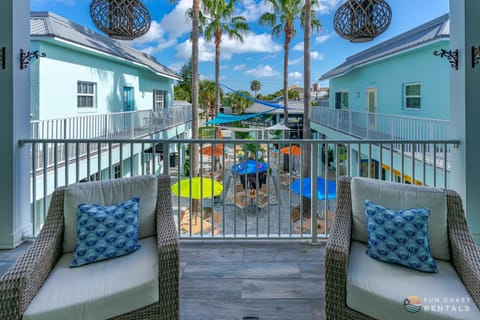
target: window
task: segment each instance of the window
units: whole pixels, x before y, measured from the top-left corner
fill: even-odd
[[[348,92],[344,92],[338,91],[339,92],[335,92],[335,108],[338,109],[348,109]]]
[[[154,111],[158,111],[164,108],[165,106],[165,101],[166,91],[162,90],[153,90],[153,109]]]
[[[77,107],[80,108],[96,108],[96,102],[97,84],[92,82],[78,81],[77,84]]]
[[[404,105],[406,109],[420,109],[421,107],[421,85],[418,83],[413,83],[411,84],[405,84],[404,87]]]
[[[122,176],[121,168],[120,164],[116,164],[116,166],[115,164],[113,168],[114,170],[114,177],[115,179],[123,177]]]

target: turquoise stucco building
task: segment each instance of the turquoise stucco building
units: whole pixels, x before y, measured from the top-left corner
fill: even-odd
[[[173,103],[173,91],[174,81],[180,79],[175,72],[159,63],[155,58],[132,48],[123,42],[113,40],[50,12],[32,12],[30,20],[31,44],[30,50],[46,54],[30,64],[31,88],[31,120],[40,120],[68,117],[87,114],[97,114],[141,110],[155,110],[171,107]]]
[[[320,81],[329,80],[329,108],[316,108],[317,122],[314,113],[312,127],[321,137],[332,139],[384,139],[417,140],[448,139],[449,135],[450,103],[450,72],[451,66],[448,60],[433,54],[442,50],[449,50],[449,15],[447,14],[347,58],[345,62],[321,76]],[[400,163],[401,147],[393,151],[381,147],[370,150],[361,150],[353,145],[345,148],[349,158],[349,169],[359,175],[418,184],[432,185],[434,180],[441,181],[446,180],[441,170],[435,170],[433,165],[425,174],[418,171],[418,163],[412,164],[411,156],[424,150],[412,150],[406,145],[403,150],[407,157],[405,163]],[[426,152],[434,152],[426,146]],[[369,164],[372,168],[368,174]],[[445,166],[451,166],[448,161]]]
[[[450,98],[449,93],[450,65],[447,60],[434,56],[433,52],[443,49],[449,50],[449,16],[447,14],[438,18],[347,58],[345,62],[321,76],[320,81],[329,80],[330,96],[330,108],[395,115],[448,120],[450,116]]]

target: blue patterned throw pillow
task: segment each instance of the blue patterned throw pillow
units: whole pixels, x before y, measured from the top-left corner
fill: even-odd
[[[124,255],[134,252],[141,246],[137,244],[138,240],[138,218],[139,198],[132,198],[113,205],[105,207],[97,204],[79,204],[77,210],[77,242],[73,254],[73,259],[70,265],[72,267],[76,267],[91,263]]]
[[[419,271],[436,273],[438,270],[435,261],[431,255],[429,246],[428,233],[428,223],[430,212],[429,208],[424,208],[406,209],[397,211],[386,208],[369,200],[365,200],[365,210],[368,233],[368,247],[366,253],[373,258],[382,261],[402,265]]]

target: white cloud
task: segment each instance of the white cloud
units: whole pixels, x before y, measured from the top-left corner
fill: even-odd
[[[262,53],[279,52],[282,50],[281,46],[273,41],[270,35],[266,34],[255,34],[251,32],[244,36],[243,37],[244,41],[243,43],[235,39],[231,39],[226,36],[222,36],[222,41],[220,49],[221,53],[221,60],[229,60],[234,54],[257,53]],[[215,46],[213,42],[208,42],[203,38],[199,38],[199,61],[214,61],[215,55]],[[191,54],[191,44],[190,40],[187,40],[177,46],[177,57],[184,59],[188,59]]]
[[[171,12],[164,16],[160,23],[162,29],[172,37],[177,37],[187,33],[191,32],[191,22],[186,17],[186,11],[192,7],[192,0],[179,0],[177,6]]]
[[[246,65],[245,64],[242,64],[234,66],[233,71],[240,71],[245,69],[246,67]]]
[[[282,47],[273,41],[271,35],[267,34],[255,34],[250,31],[247,35],[243,36],[243,42],[223,36],[222,39],[221,49],[222,59],[230,59],[233,54],[254,53],[263,53],[280,52],[282,49]]]
[[[213,81],[214,77],[213,75],[206,75],[200,74],[199,76],[199,80],[206,80]]]
[[[183,62],[177,62],[175,63],[174,63],[168,66],[171,69],[176,72],[180,72],[181,68],[186,64]]]
[[[236,4],[236,9],[234,15],[240,15],[246,18],[250,22],[258,22],[260,16],[264,13],[270,11],[269,4],[265,1],[261,1],[257,2],[256,0],[239,0]]]
[[[298,43],[294,46],[292,50],[295,51],[302,51],[303,53],[304,49],[304,42],[300,42]]]
[[[324,55],[323,54],[316,51],[311,51],[310,54],[311,59],[314,60],[322,60],[324,59]],[[289,65],[295,65],[302,64],[304,60],[304,59],[303,55],[295,59],[289,60]]]
[[[312,60],[323,60],[324,58],[324,54],[322,53],[320,53],[316,51],[311,51],[310,56]]]
[[[177,44],[177,38],[191,31],[191,22],[186,19],[186,12],[191,6],[191,0],[180,0],[174,9],[163,17],[161,21],[152,21],[149,31],[143,36],[132,41],[131,45],[149,54],[154,54],[159,52],[166,48],[171,47]]]
[[[325,42],[333,35],[331,34],[324,34],[317,36],[315,39],[315,43],[320,43],[320,44]]]
[[[301,56],[295,59],[291,60],[288,61],[289,66],[290,65],[295,65],[302,64],[303,62],[303,56]]]
[[[317,5],[313,7],[313,8],[317,13],[325,15],[330,13],[335,9],[337,8],[339,4],[344,2],[344,0],[319,0]]]
[[[207,42],[206,42],[204,38],[200,38],[198,43],[199,47],[199,61],[201,62],[214,61],[215,53],[212,49],[212,44]],[[190,40],[187,40],[177,46],[177,52],[176,56],[183,60],[187,60],[191,57],[191,53],[192,45]]]
[[[301,79],[303,77],[302,73],[298,72],[293,72],[289,73],[289,78],[294,79]]]
[[[259,65],[258,67],[254,69],[250,69],[246,71],[245,70],[245,74],[251,75],[255,77],[270,77],[279,76],[280,74],[278,71],[274,70],[271,66],[267,65]]]

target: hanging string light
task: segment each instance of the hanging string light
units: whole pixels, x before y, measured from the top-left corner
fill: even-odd
[[[124,40],[132,40],[141,36],[148,32],[151,22],[151,17],[147,8],[138,0],[93,0],[90,5],[90,15],[95,26],[110,37],[115,39]]]
[[[385,31],[389,27],[392,16],[392,12],[390,6],[383,0],[349,0],[337,9],[334,18],[334,27],[336,32],[342,37],[352,42],[363,42],[370,41]]]

